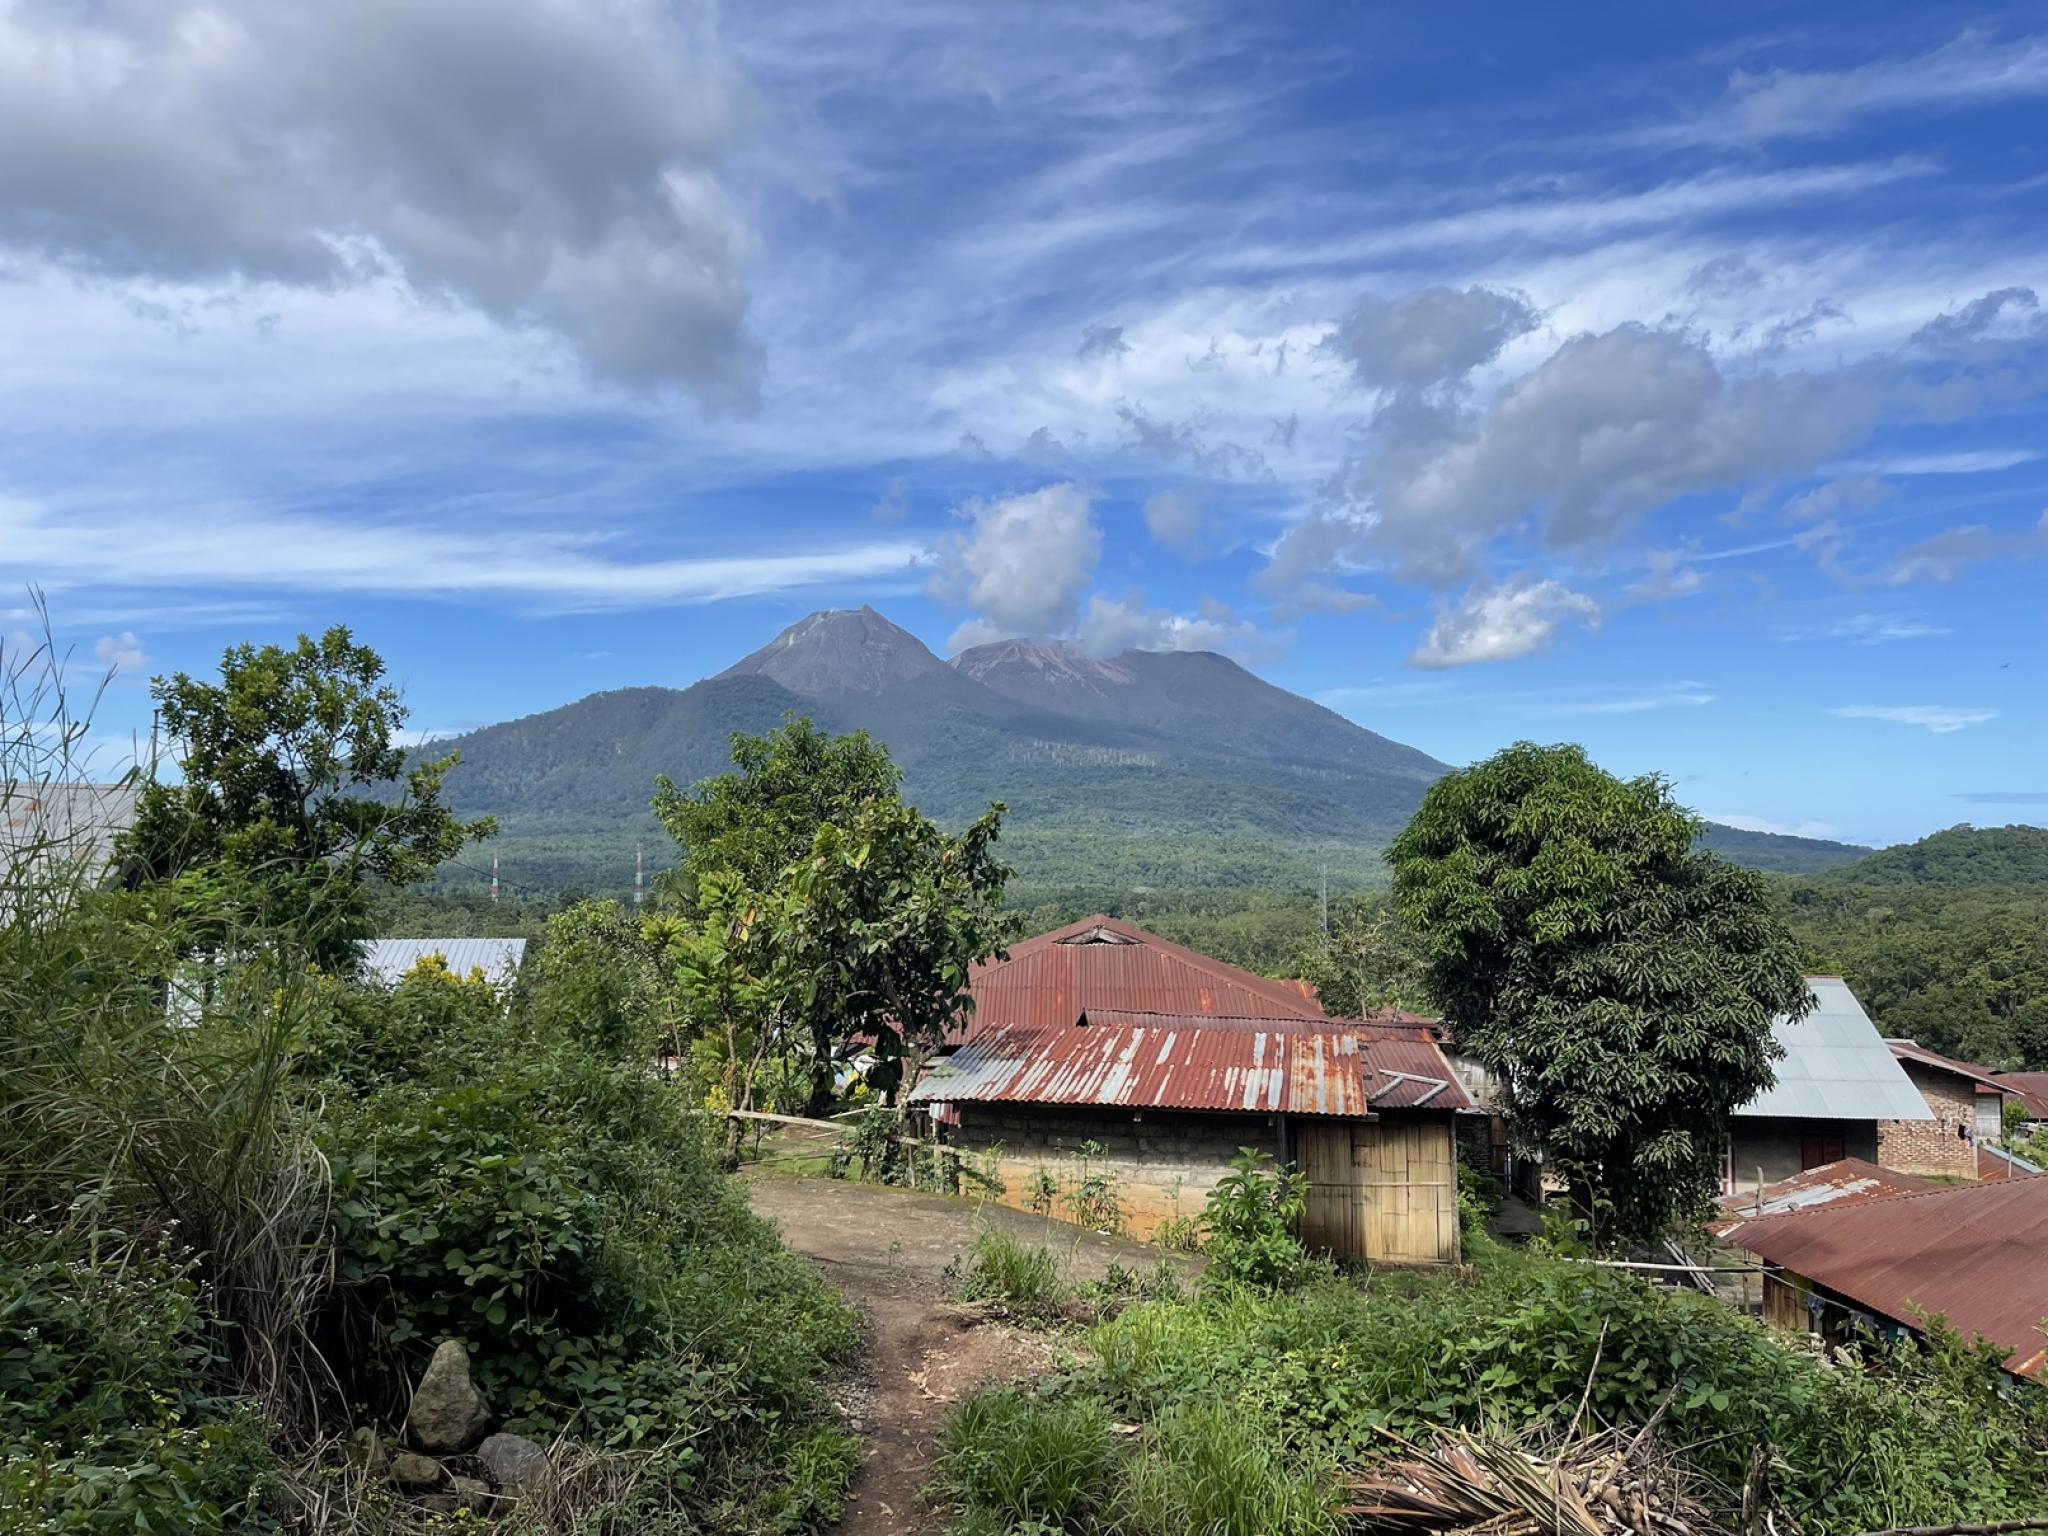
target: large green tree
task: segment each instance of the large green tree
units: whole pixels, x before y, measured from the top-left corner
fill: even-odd
[[[1330,914],[1328,925],[1299,947],[1292,958],[1290,973],[1314,985],[1325,1012],[1339,1018],[1367,1017],[1387,1011],[1425,1007],[1429,1001],[1420,947],[1388,900],[1378,895],[1357,895],[1341,899]]]
[[[748,934],[748,946],[671,945],[677,957],[702,953],[712,958],[688,974],[727,978],[705,996],[774,998],[783,1015],[774,1031],[746,1036],[747,1049],[772,1034],[779,1046],[800,1048],[809,1070],[808,1109],[818,1113],[832,1097],[836,1059],[851,1042],[867,1043],[881,1057],[880,1085],[894,1086],[906,1055],[919,1059],[967,1008],[966,969],[995,949],[1003,932],[997,909],[1008,872],[993,855],[1003,810],[999,804],[961,833],[949,835],[900,799],[898,771],[885,750],[862,731],[834,737],[800,717],[763,736],[734,735],[735,769],[684,792],[665,778],[658,781],[654,812],[678,843],[682,863],[667,893],[697,934]],[[731,964],[747,960],[763,933],[772,934],[780,979],[746,990],[732,980]]]
[[[371,882],[403,887],[424,879],[468,842],[494,830],[490,819],[462,823],[440,802],[444,776],[458,761],[456,754],[415,764],[402,743],[408,712],[376,653],[338,625],[316,639],[302,634],[291,648],[242,644],[224,652],[217,683],[181,673],[153,681],[152,692],[180,771],[178,782],[148,782],[122,850],[134,883],[177,887],[230,920],[288,924],[325,963],[346,967],[367,931]]]
[[[1803,1017],[1812,1005],[1795,944],[1774,913],[1763,878],[1694,846],[1702,823],[1673,800],[1668,782],[1653,774],[1623,781],[1600,770],[1580,747],[1520,743],[1436,782],[1389,852],[1397,907],[1424,947],[1429,990],[1460,1046],[1502,1075],[1512,1117],[1569,1184],[1604,1245],[1651,1238],[1710,1204],[1730,1113],[1773,1081],[1773,1016]]]

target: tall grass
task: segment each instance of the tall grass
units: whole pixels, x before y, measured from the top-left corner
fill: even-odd
[[[1045,1245],[1024,1243],[998,1227],[987,1226],[978,1233],[957,1287],[961,1299],[994,1303],[1023,1319],[1051,1321],[1063,1315],[1072,1296],[1058,1257]]]

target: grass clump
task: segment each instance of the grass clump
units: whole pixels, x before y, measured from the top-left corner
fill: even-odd
[[[1324,1536],[1337,1528],[1329,1501],[1314,1472],[1267,1430],[1219,1405],[1189,1403],[1168,1407],[1149,1427],[1144,1441],[1123,1461],[1114,1529],[1122,1536]]]
[[[1026,1244],[1002,1229],[990,1225],[979,1232],[956,1282],[956,1291],[962,1300],[990,1303],[1025,1321],[1050,1322],[1066,1318],[1073,1296],[1058,1258],[1046,1244]]]
[[[1041,1397],[1011,1385],[982,1393],[961,1404],[943,1433],[936,1493],[957,1512],[956,1532],[981,1536],[1020,1532],[1087,1532],[1107,1501],[1117,1460],[1109,1416],[1100,1399],[1084,1395]]]

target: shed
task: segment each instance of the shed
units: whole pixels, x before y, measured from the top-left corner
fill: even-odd
[[[1796,1024],[1781,1016],[1773,1023],[1773,1035],[1786,1054],[1775,1065],[1775,1083],[1734,1112],[1723,1170],[1723,1194],[1770,1185],[1805,1170],[1852,1157],[1888,1165],[1880,1150],[1879,1122],[1934,1121],[1932,1112],[1842,977],[1814,976],[1806,978],[1817,1007]]]
[[[366,979],[377,986],[394,987],[420,961],[430,955],[438,955],[452,972],[464,976],[478,970],[499,987],[511,985],[522,963],[527,941],[523,938],[404,938],[373,940],[364,945],[363,968]]]
[[[952,1055],[935,1062],[909,1097],[913,1104],[950,1107],[949,1142],[992,1163],[1005,1203],[1079,1216],[1101,1213],[1074,1200],[1071,1179],[1089,1180],[1096,1196],[1111,1188],[1121,1223],[1147,1237],[1168,1221],[1196,1216],[1240,1149],[1253,1148],[1298,1165],[1311,1181],[1303,1240],[1339,1256],[1391,1263],[1447,1263],[1460,1256],[1453,1114],[1473,1107],[1427,1027],[1387,1022],[1159,1011],[1089,1004],[1062,1023],[984,1028]]]
[[[1764,1302],[1767,1321],[1832,1338],[1848,1333],[1860,1319],[1882,1332],[1916,1332],[1924,1326],[1923,1314],[1940,1314],[1959,1332],[1984,1336],[2005,1353],[2005,1367],[2017,1375],[2036,1375],[2043,1368],[2042,1320],[2048,1317],[2048,1178],[2018,1178],[1906,1193],[1860,1203],[1799,1210],[1740,1222],[1727,1230],[1722,1241],[1756,1254],[1773,1267],[1765,1277]]]
[[[1981,1142],[1995,1142],[2003,1136],[2003,1104],[2006,1093],[1993,1073],[1979,1066],[1926,1049],[1911,1039],[1888,1038],[1885,1042],[1927,1104],[1933,1120],[1880,1123],[1880,1158],[1887,1166],[1931,1176],[1977,1178],[1977,1146]]]

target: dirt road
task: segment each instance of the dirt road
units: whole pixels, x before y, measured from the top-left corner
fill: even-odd
[[[1147,1271],[1158,1262],[1158,1251],[1005,1208],[884,1188],[831,1181],[763,1176],[749,1180],[749,1197],[756,1212],[778,1225],[789,1247],[815,1260],[862,1314],[867,1326],[863,1367],[851,1389],[846,1410],[869,1444],[839,1531],[848,1536],[897,1536],[938,1531],[941,1523],[917,1496],[928,1475],[936,1438],[953,1404],[993,1381],[1026,1379],[1052,1367],[1063,1345],[1051,1337],[988,1321],[945,1298],[945,1266],[970,1247],[982,1222],[1000,1225],[1025,1241],[1047,1244],[1064,1257],[1075,1283],[1103,1278],[1112,1263]]]

